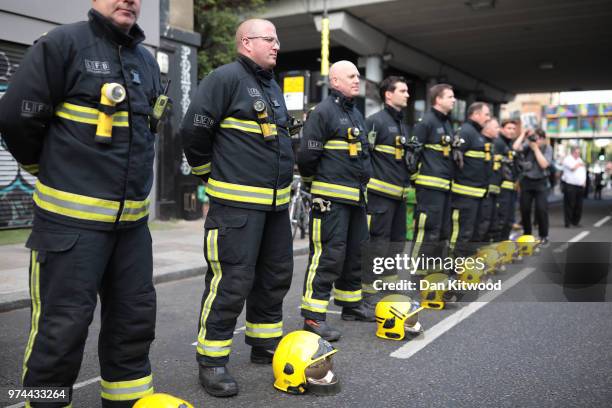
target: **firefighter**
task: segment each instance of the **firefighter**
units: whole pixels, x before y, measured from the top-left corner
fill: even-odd
[[[38,177],[34,192],[34,220],[32,232],[26,245],[30,250],[31,332],[26,346],[22,380],[25,387],[69,387],[72,401],[72,387],[79,372],[89,325],[93,317],[99,293],[101,302],[101,326],[98,345],[102,407],[131,407],[136,399],[154,392],[149,357],[149,347],[154,338],[156,299],[152,278],[152,253],[151,238],[147,224],[149,195],[153,177],[155,119],[149,115],[161,91],[160,74],[155,58],[141,44],[145,35],[136,23],[140,10],[140,1],[93,0],[88,21],[65,25],[52,30],[38,40],[29,50],[0,102],[0,130],[8,148],[20,165]],[[31,402],[29,406],[61,407],[68,404]]]
[[[354,99],[359,93],[360,76],[357,69],[350,61],[339,61],[332,65],[329,72],[331,92],[311,113],[303,128],[303,135],[298,156],[298,166],[302,177],[312,181],[311,191],[313,198],[310,220],[310,255],[304,282],[301,313],[304,318],[304,330],[311,331],[329,341],[337,341],[342,333],[326,324],[326,316],[332,285],[335,304],[342,307],[342,320],[374,321],[374,314],[362,304],[361,247],[368,239],[366,204],[366,188],[371,172],[371,167],[364,118],[355,106]]]
[[[498,210],[498,222],[497,233],[494,240],[499,241],[507,240],[509,238],[514,218],[517,195],[516,181],[518,176],[518,172],[515,163],[515,151],[511,148],[516,136],[517,124],[514,120],[504,120],[502,124],[497,142],[503,154],[501,174],[502,178],[501,191],[498,200],[499,205]],[[502,146],[500,142],[505,143]]]
[[[450,246],[456,256],[470,256],[476,246],[469,244],[473,239],[477,217],[482,200],[487,190],[488,182],[488,167],[491,160],[491,145],[481,133],[484,126],[490,119],[490,109],[484,102],[475,102],[468,107],[467,115],[468,119],[462,126],[458,134],[461,141],[457,151],[462,153],[457,161],[457,169],[452,185],[451,213],[452,224]]]
[[[368,142],[371,151],[372,175],[368,184],[368,221],[370,236],[370,242],[368,246],[368,260],[375,256],[391,256],[395,253],[403,252],[406,236],[406,196],[409,183],[409,175],[404,158],[404,145],[409,135],[405,124],[403,111],[406,107],[409,96],[407,82],[403,77],[391,76],[382,81],[379,90],[381,98],[386,102],[383,109],[367,118]],[[376,292],[372,286],[373,280],[381,278],[372,272],[371,262],[367,262],[363,269],[363,291],[365,304],[373,309],[376,305]],[[383,279],[392,280],[398,271],[388,271],[382,275]]]
[[[289,118],[280,87],[272,77],[280,45],[274,25],[267,20],[251,19],[240,24],[236,33],[237,60],[216,69],[203,79],[183,121],[181,129],[184,151],[193,173],[207,182],[207,193],[212,201],[205,222],[204,252],[208,266],[198,325],[197,354],[200,382],[208,393],[215,396],[230,396],[238,393],[238,385],[226,368],[229,358],[236,321],[246,301],[246,343],[252,347],[250,359],[253,363],[271,364],[275,348],[282,336],[282,302],[290,286],[293,268],[291,235],[288,211],[293,164],[291,140],[288,132]]]
[[[501,168],[502,154],[497,152],[500,147],[497,142],[499,131],[499,121],[495,118],[491,118],[484,126],[481,133],[485,136],[490,160],[486,161],[487,183],[487,190],[482,200],[479,215],[477,216],[478,222],[477,226],[475,227],[473,240],[477,243],[483,243],[490,242],[497,225],[497,201],[501,188]],[[487,153],[485,148],[485,154]]]
[[[418,174],[414,180],[417,201],[415,219],[415,238],[412,253],[413,258],[420,256],[442,256],[444,249],[443,242],[449,238],[450,232],[450,187],[454,172],[453,158],[451,153],[453,129],[450,120],[450,114],[455,104],[455,98],[453,88],[447,84],[436,84],[429,91],[431,108],[415,126],[413,134],[424,147],[420,158]],[[420,274],[426,274],[427,270],[416,271]]]

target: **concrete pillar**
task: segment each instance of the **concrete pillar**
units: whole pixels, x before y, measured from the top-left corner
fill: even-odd
[[[374,55],[366,57],[365,84],[365,115],[366,117],[380,110],[382,102],[378,96],[378,87],[383,78],[382,57],[379,55]]]

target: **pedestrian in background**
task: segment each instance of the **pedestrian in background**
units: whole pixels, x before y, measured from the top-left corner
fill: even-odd
[[[565,227],[568,228],[572,225],[575,226],[580,226],[579,222],[581,218],[584,195],[584,191],[587,182],[586,173],[586,166],[580,156],[580,148],[574,145],[571,149],[570,154],[565,157],[562,163],[563,169],[562,181],[563,183],[564,207],[564,217]]]

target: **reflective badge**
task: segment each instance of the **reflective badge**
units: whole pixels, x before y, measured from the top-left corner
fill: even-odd
[[[375,130],[371,130],[368,134],[368,143],[372,146],[374,146],[376,141],[377,133]]]

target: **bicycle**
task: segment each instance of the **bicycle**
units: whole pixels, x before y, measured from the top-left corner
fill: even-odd
[[[293,179],[291,187],[292,196],[289,207],[289,212],[291,227],[292,239],[295,239],[298,230],[300,230],[300,238],[303,239],[309,232],[309,218],[311,203],[311,194],[303,188],[301,177],[296,175]]]

